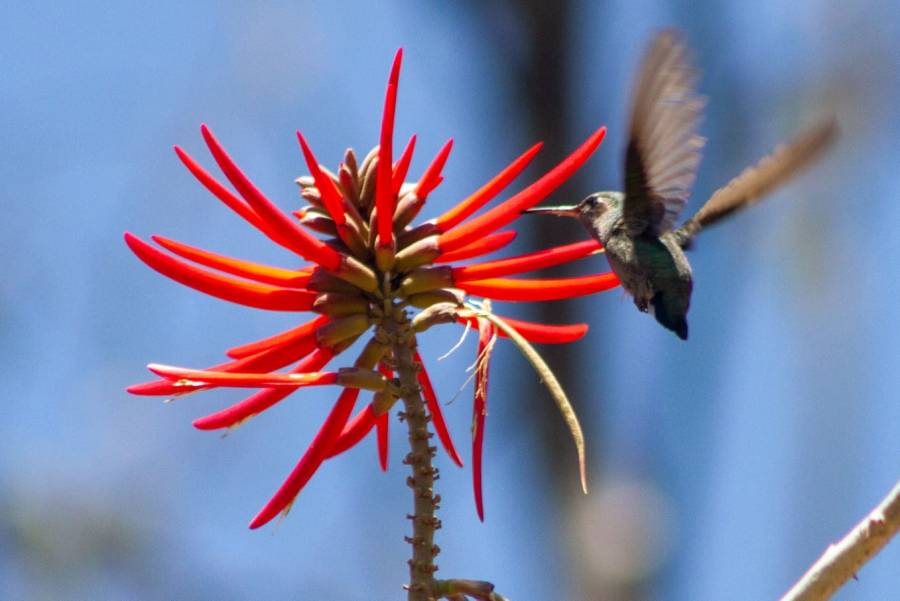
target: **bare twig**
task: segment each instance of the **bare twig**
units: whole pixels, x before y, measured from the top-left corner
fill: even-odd
[[[900,482],[898,482],[880,504],[836,544],[832,544],[797,583],[782,597],[781,601],[817,601],[827,599],[858,571],[861,567],[881,550],[900,529]]]

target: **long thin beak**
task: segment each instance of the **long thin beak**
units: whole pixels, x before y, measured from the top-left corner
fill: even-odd
[[[577,218],[579,214],[578,205],[571,205],[567,206],[539,207],[524,210],[522,213],[545,215],[552,215],[556,216]]]

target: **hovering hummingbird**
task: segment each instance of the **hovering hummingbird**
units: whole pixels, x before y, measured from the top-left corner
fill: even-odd
[[[690,195],[704,140],[696,133],[705,99],[696,92],[697,74],[691,63],[687,50],[673,31],[658,34],[643,60],[632,98],[628,143],[624,159],[624,191],[606,191],[594,193],[575,205],[534,208],[524,212],[577,218],[603,246],[610,265],[640,311],[652,313],[658,322],[684,340],[688,337],[687,315],[692,289],[692,271],[684,252],[702,229],[739,210],[756,203],[761,197],[799,171],[831,144],[837,132],[833,120],[825,121],[805,131],[745,171],[714,193],[697,213],[677,229],[673,229]]]

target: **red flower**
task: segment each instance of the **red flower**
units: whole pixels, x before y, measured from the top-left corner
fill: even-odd
[[[524,301],[561,299],[603,291],[619,284],[611,272],[576,278],[550,279],[513,279],[508,276],[572,261],[600,251],[599,244],[591,240],[499,260],[455,266],[444,265],[496,252],[516,236],[512,230],[498,231],[561,186],[591,155],[604,138],[605,127],[596,131],[560,164],[520,192],[477,216],[472,216],[493,199],[532,161],[542,145],[533,146],[487,183],[439,217],[415,226],[409,226],[442,179],[441,173],[453,143],[448,141],[417,182],[408,183],[406,177],[416,140],[414,135],[396,163],[393,156],[393,125],[402,50],[397,52],[388,83],[379,146],[361,161],[349,150],[335,174],[321,166],[301,133],[297,137],[311,176],[298,179],[302,195],[310,204],[291,215],[276,207],[240,169],[205,125],[200,130],[208,148],[236,195],[179,147],[174,148],[182,162],[213,195],[272,240],[308,262],[285,269],[236,259],[156,236],[152,238],[164,251],[127,232],[124,239],[133,252],[150,267],[189,287],[237,304],[275,311],[313,311],[316,317],[290,330],[225,351],[232,360],[200,371],[153,364],[149,369],[162,379],[129,387],[133,394],[171,396],[219,387],[244,387],[260,389],[243,401],[193,422],[196,428],[206,430],[235,427],[304,386],[335,385],[344,388],[324,424],[286,481],[250,524],[255,529],[288,509],[301,489],[325,460],[352,447],[374,428],[377,432],[380,464],[386,469],[388,412],[400,391],[393,377],[391,352],[376,332],[387,314],[412,308],[426,309],[451,300],[461,308],[466,294],[497,300]],[[486,341],[494,336],[493,326],[466,314],[457,316],[458,322],[479,326],[479,364],[476,388],[473,459],[478,514],[482,517],[480,456],[487,387]],[[583,337],[587,325],[546,325],[506,319],[527,340],[538,343],[566,343]],[[453,461],[461,465],[422,360],[416,353],[419,383],[438,438]],[[322,372],[328,363],[374,327],[375,332],[351,367]],[[361,388],[375,392],[374,399],[351,418]],[[434,324],[425,318],[413,322],[418,332]],[[311,232],[326,233],[324,241]]]
[[[475,369],[472,436],[473,480],[474,497],[478,516],[480,520],[484,521],[482,483],[482,456],[485,420],[487,413],[487,396],[490,356],[495,339],[495,328],[489,320],[479,319],[478,324],[479,333]]]

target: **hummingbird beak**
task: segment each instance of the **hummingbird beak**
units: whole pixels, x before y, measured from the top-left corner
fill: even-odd
[[[579,205],[571,205],[567,206],[539,207],[528,209],[521,212],[524,214],[528,214],[551,215],[563,217],[570,217],[577,218],[579,215]]]

